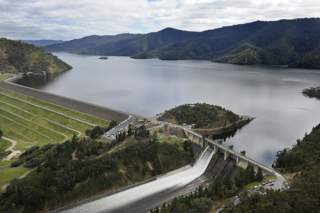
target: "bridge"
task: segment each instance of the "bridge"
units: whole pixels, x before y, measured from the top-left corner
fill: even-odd
[[[256,173],[260,168],[264,176],[265,175],[273,175],[277,177],[278,185],[277,189],[278,188],[283,188],[285,184],[286,181],[284,177],[272,168],[262,164],[262,163],[256,161],[246,156],[245,153],[241,153],[235,150],[233,150],[232,146],[228,147],[223,145],[221,140],[213,140],[203,136],[195,132],[190,128],[182,126],[169,123],[166,122],[166,125],[183,130],[188,139],[204,148],[208,145],[214,150],[214,154],[218,152],[223,153],[225,161],[229,158],[234,159],[238,167],[245,169],[249,166],[252,166]]]

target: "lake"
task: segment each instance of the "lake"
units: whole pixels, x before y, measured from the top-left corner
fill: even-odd
[[[310,131],[312,127],[320,122],[320,101],[304,97],[300,91],[307,87],[320,85],[320,71],[299,69],[292,69],[277,67],[255,66],[242,66],[214,63],[207,61],[162,61],[157,59],[139,60],[123,57],[111,57],[107,60],[100,60],[98,56],[90,56],[61,53],[54,53],[60,58],[74,67],[72,69],[39,88],[45,91],[93,103],[142,116],[150,117],[165,110],[181,104],[203,102],[222,106],[239,114],[252,116],[256,119],[237,132],[235,136],[227,140],[226,144],[233,144],[236,150],[246,150],[248,156],[271,166],[277,151],[295,144],[297,139],[303,137],[305,133]]]

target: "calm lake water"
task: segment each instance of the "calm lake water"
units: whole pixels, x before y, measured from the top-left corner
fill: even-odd
[[[72,70],[67,72],[45,85],[40,89],[50,92],[140,115],[150,117],[167,109],[182,104],[189,103],[204,102],[223,106],[239,114],[252,116],[256,119],[236,133],[234,137],[227,140],[227,143],[233,144],[236,150],[247,150],[247,155],[257,160],[270,165],[274,159],[277,151],[292,145],[314,126],[320,122],[320,101],[304,97],[300,91],[307,87],[320,85],[320,71],[257,66],[241,66],[213,63],[206,61],[163,61],[155,59],[145,60],[137,60],[126,57],[111,57],[107,60],[99,60],[97,56],[87,56],[63,53],[55,53],[58,57],[73,66]]]

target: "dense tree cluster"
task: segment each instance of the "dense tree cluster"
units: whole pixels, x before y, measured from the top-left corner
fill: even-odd
[[[312,129],[311,133],[305,135],[302,140],[297,140],[297,143],[290,150],[286,149],[282,151],[278,152],[274,167],[278,168],[282,168],[290,172],[302,171],[307,168],[310,167],[320,161],[320,152],[319,154],[320,146],[320,124]]]
[[[134,137],[137,138],[146,138],[150,136],[150,133],[149,132],[143,124],[142,126],[135,128],[134,133]]]
[[[181,125],[183,124],[187,124],[189,125],[194,124],[196,128],[212,128],[217,127],[217,123],[220,126],[225,125],[236,122],[239,118],[239,116],[230,111],[218,106],[202,103],[198,103],[196,104],[188,104],[179,106],[164,112],[164,114],[158,119],[160,120],[177,123]]]
[[[296,175],[291,184],[289,189],[282,191],[268,191],[266,195],[256,194],[245,198],[241,204],[225,210],[225,212],[234,212],[238,213],[247,212],[257,212],[261,213],[278,212],[285,213],[298,212],[296,213],[308,212],[312,213],[319,212],[320,206],[320,147],[320,124],[312,129],[312,132],[306,135],[302,140],[298,140],[296,145],[290,150],[286,149],[278,153],[277,159],[274,166],[279,167],[284,171],[295,172]]]
[[[135,140],[138,142],[132,143],[117,151],[109,153],[112,143],[103,143],[88,138],[82,139],[75,137],[73,139],[62,144],[48,145],[41,147],[33,147],[24,152],[17,161],[12,164],[12,166],[23,166],[35,169],[26,178],[13,180],[5,191],[0,196],[0,212],[32,212],[46,208],[51,208],[79,198],[87,197],[100,191],[117,188],[136,182],[144,180],[155,175],[158,175],[183,166],[191,162],[193,156],[188,145],[185,144],[186,150],[181,150],[173,144],[156,142],[151,136],[146,136],[142,140],[135,139],[133,135],[131,140]]]
[[[311,98],[315,98],[320,99],[320,87],[310,87],[312,88],[308,88],[303,90],[303,94]]]
[[[116,126],[117,126],[117,122],[113,120],[112,120],[109,125],[108,127],[104,127],[96,126],[92,129],[90,129],[86,130],[86,135],[92,139],[96,139],[103,135],[103,134]]]
[[[210,181],[210,183],[206,188],[199,187],[197,191],[188,196],[184,196],[174,199],[171,203],[161,206],[161,208],[156,208],[151,211],[153,213],[175,213],[179,212],[184,213],[206,213],[210,211],[214,202],[215,201],[232,196],[236,194],[242,189],[244,185],[256,181],[261,181],[262,175],[261,170],[255,173],[253,168],[254,167],[250,166],[246,169],[234,168],[233,173],[226,175],[222,176],[220,175]]]

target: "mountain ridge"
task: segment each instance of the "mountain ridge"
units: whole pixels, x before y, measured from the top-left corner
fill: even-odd
[[[64,51],[73,53],[103,55],[128,56],[136,59],[157,58],[164,60],[178,60],[195,59],[208,60],[216,62],[237,64],[242,65],[254,65],[258,64],[275,65],[285,65],[291,67],[320,69],[320,27],[320,18],[303,18],[291,20],[285,19],[275,21],[258,21],[242,24],[222,27],[215,29],[199,32],[185,31],[173,28],[166,28],[159,31],[146,34],[122,34],[111,36],[99,36],[99,43],[90,37],[86,37],[55,45],[46,46],[46,49],[50,51]]]

